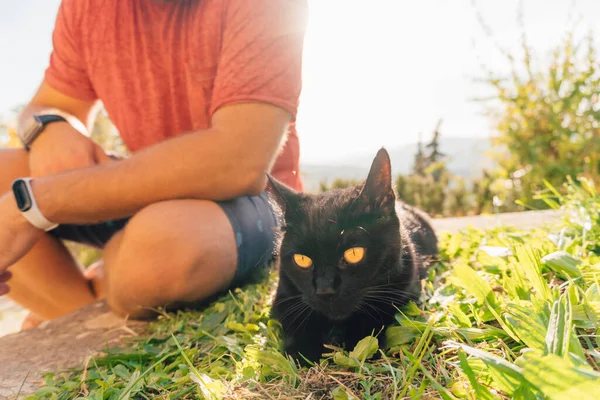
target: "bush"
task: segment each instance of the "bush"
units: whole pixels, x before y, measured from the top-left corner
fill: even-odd
[[[363,180],[351,179],[335,178],[330,185],[327,180],[321,181],[319,185],[319,192],[322,193],[334,189],[341,189],[354,186],[363,183]]]
[[[515,55],[506,55],[513,67],[510,76],[501,78],[490,72],[486,83],[495,90],[494,105],[487,104],[487,112],[494,124],[495,132],[493,140],[498,149],[494,155],[502,174],[512,182],[509,189],[519,203],[525,203],[541,188],[544,180],[559,188],[567,176],[582,176],[597,180],[600,175],[600,65],[592,34],[582,40],[576,40],[573,34],[569,34],[564,41],[554,51],[549,67],[538,67],[531,58],[532,50],[523,43],[524,55],[520,62]],[[529,205],[535,208],[548,208],[544,201],[536,200]]]

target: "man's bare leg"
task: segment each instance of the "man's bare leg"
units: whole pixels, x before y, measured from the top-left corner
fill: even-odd
[[[211,296],[226,288],[234,277],[237,267],[237,248],[233,230],[227,217],[221,208],[214,202],[197,200],[173,200],[154,204],[142,210],[131,219],[126,227],[109,241],[104,252],[104,271],[106,282],[106,295],[108,303],[115,312],[135,318],[144,318],[152,315],[149,309],[172,303],[195,302]]]
[[[49,319],[64,315],[95,300],[88,285],[75,261],[66,248],[58,240],[46,234],[24,258],[9,268],[14,277],[8,282],[11,290],[8,296],[15,301],[40,317]],[[22,150],[1,150],[0,155],[0,192],[4,194],[9,191],[12,181],[17,178],[29,175],[27,153]]]

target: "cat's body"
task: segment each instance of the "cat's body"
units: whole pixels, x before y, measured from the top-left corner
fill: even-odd
[[[396,200],[391,185],[391,169],[387,152],[382,149],[377,155],[365,184],[350,188],[334,190],[318,195],[299,194],[274,181],[276,200],[284,211],[286,223],[280,249],[280,279],[271,315],[282,323],[284,331],[284,351],[300,359],[302,355],[312,361],[318,360],[324,349],[323,344],[330,344],[352,348],[358,340],[371,334],[378,334],[384,327],[392,322],[398,307],[412,300],[419,300],[420,280],[425,276],[428,262],[437,255],[437,240],[425,214]]]

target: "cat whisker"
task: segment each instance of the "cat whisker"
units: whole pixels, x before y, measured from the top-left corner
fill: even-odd
[[[407,302],[412,299],[406,297],[400,298],[384,297],[380,297],[378,298],[371,298],[366,300],[365,302],[367,303],[380,304],[384,304],[389,306],[400,307],[407,304]]]
[[[280,316],[280,319],[283,323],[289,317],[294,314],[298,311],[304,308],[306,308],[309,306],[300,300],[297,300],[297,303],[293,304]]]
[[[296,326],[294,333],[298,330],[299,326],[295,324],[301,316],[303,316],[306,311],[310,309],[309,308],[308,306],[306,307],[301,309],[300,312],[294,314],[292,319],[287,323],[285,324],[289,327],[286,328],[289,329],[292,327]],[[282,318],[282,325],[284,321]]]
[[[374,303],[406,303],[406,297],[399,297],[383,296],[380,296],[376,297],[366,298],[366,301],[367,300]]]
[[[291,304],[293,305],[287,306],[289,307],[284,314],[284,316],[295,312],[299,309],[306,305],[303,301],[299,300],[296,300],[296,303]]]
[[[367,302],[364,302],[360,303],[358,308],[366,315],[371,317],[375,320],[374,316],[368,309],[364,308],[364,306],[368,306],[369,307],[376,312],[379,317],[379,321],[383,321],[383,318],[379,309],[372,305]]]
[[[396,297],[401,296],[414,296],[415,292],[411,291],[397,290],[393,291],[379,291],[367,292],[362,296],[378,297],[387,295]]]
[[[376,293],[370,293],[363,295],[363,299],[368,300],[366,301],[382,302],[386,301],[406,303],[408,299],[409,300],[413,299],[416,295],[414,293],[406,292],[380,292]]]
[[[370,289],[364,293],[363,296],[368,296],[389,295],[413,295],[413,292],[403,290],[399,289],[389,290],[374,290]]]
[[[355,307],[354,311],[357,312],[357,311],[362,314],[368,317],[373,318],[373,317],[369,309],[363,307],[363,304],[359,304]]]
[[[394,291],[371,291],[367,293],[366,293],[362,296],[371,297],[376,297],[387,296],[392,297],[409,296],[414,295],[414,292],[407,291],[401,290],[398,290]]]
[[[423,280],[421,279],[413,279],[415,280],[403,281],[397,281],[381,284],[370,286],[371,289],[382,288],[393,286],[398,286],[407,285],[420,282]]]
[[[297,315],[299,316],[294,319],[295,322],[298,318],[300,316],[301,316],[308,308],[309,312],[305,318],[298,324],[292,333],[291,336],[294,336],[299,329],[304,325],[313,312],[313,309],[307,306],[302,312]]]
[[[289,301],[296,300],[302,297],[304,295],[300,294],[299,295],[288,297],[281,299],[278,300],[273,303],[273,305],[278,305]]]

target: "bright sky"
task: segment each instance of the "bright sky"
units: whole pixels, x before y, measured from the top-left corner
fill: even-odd
[[[471,81],[480,73],[480,61],[501,72],[507,67],[482,32],[475,15],[474,2],[502,46],[512,51],[518,50],[520,33],[517,23],[518,0],[417,0],[309,0],[311,13],[306,42],[304,65],[304,85],[298,122],[303,162],[322,162],[355,152],[393,146],[415,141],[419,132],[430,133],[438,118],[444,118],[443,133],[449,136],[489,136],[488,122],[478,114],[481,108],[468,99],[483,93],[485,88]],[[0,11],[0,113],[27,101],[40,81],[51,50],[51,34],[55,16],[60,0],[20,0],[1,3]],[[567,27],[579,20],[578,31],[583,32],[599,23],[600,15],[600,0],[523,0],[526,31],[529,42],[539,55],[543,56],[561,40]]]

